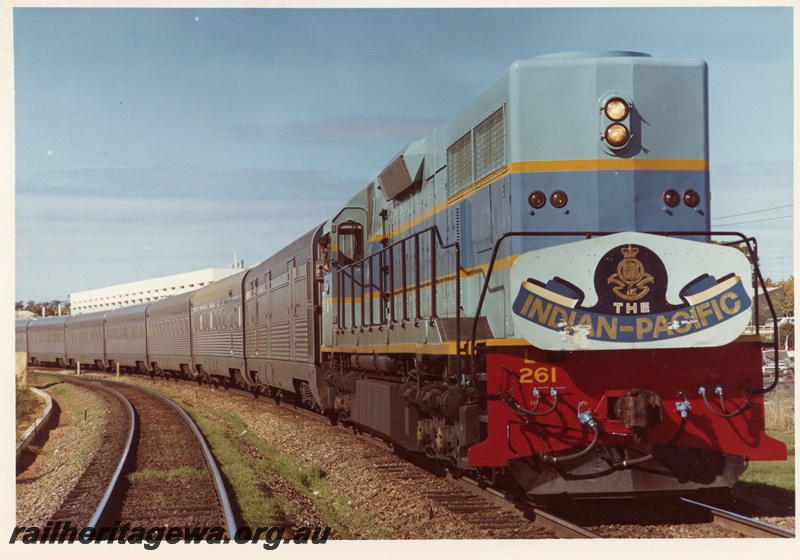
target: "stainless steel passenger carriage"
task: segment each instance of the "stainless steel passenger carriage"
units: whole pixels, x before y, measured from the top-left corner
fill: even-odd
[[[300,238],[272,257],[250,269],[244,279],[245,306],[244,343],[248,367],[248,382],[262,387],[267,386],[297,394],[310,406],[321,406],[325,389],[317,367],[319,351],[318,307],[322,282],[315,282],[314,257],[321,231],[320,227]]]
[[[190,318],[190,312],[191,300],[194,292],[188,292],[151,302],[146,311],[146,327],[148,362],[151,371],[175,374],[179,373],[188,378],[194,378],[196,374],[192,357]]]
[[[47,317],[35,320],[28,327],[28,343],[29,363],[33,365],[52,364],[62,367],[66,367],[65,323],[71,316]]]
[[[150,303],[142,303],[109,311],[105,317],[106,340],[106,357],[109,369],[113,372],[118,364],[120,368],[133,369],[147,373],[146,322],[146,311]]]
[[[206,379],[219,378],[245,384],[242,374],[245,370],[242,329],[242,283],[245,273],[244,271],[215,282],[192,293],[191,306],[192,355],[197,373]]]
[[[105,318],[107,311],[99,311],[69,317],[65,324],[65,341],[67,362],[69,367],[77,367],[78,363],[100,369],[107,369],[107,362],[105,356],[105,342],[104,338]]]
[[[28,325],[33,321],[30,319],[17,319],[15,322],[15,353],[26,352],[27,354],[28,348]]]

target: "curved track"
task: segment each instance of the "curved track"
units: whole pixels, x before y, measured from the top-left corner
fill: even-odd
[[[125,468],[130,452],[136,427],[135,413],[129,401],[117,391],[97,384],[79,383],[85,386],[90,386],[92,390],[101,392],[112,397],[110,415],[105,432],[94,456],[74,487],[67,495],[57,510],[51,517],[52,522],[69,522],[80,527],[94,527],[104,512]]]
[[[195,423],[181,407],[166,397],[146,388],[109,381],[92,382],[67,378],[67,381],[113,393],[127,409],[130,421],[127,439],[113,474],[107,484],[109,467],[107,461],[93,461],[58,512],[53,516],[53,520],[79,522],[76,511],[80,503],[85,511],[87,504],[99,503],[85,527],[109,526],[118,521],[144,527],[167,525],[174,527],[222,527],[228,538],[236,532],[237,524],[226,488],[212,453]],[[99,487],[105,489],[99,502],[88,497],[97,495]],[[101,448],[112,447],[111,442],[105,441]]]

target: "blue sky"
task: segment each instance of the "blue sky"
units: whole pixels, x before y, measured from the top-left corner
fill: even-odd
[[[353,193],[364,187],[407,142],[426,135],[483,90],[515,60],[553,52],[583,50],[636,50],[656,56],[702,58],[709,62],[712,225],[717,229],[736,229],[758,237],[764,273],[776,280],[793,274],[793,105],[793,10],[789,8],[423,9],[64,9],[15,7],[13,14],[14,80],[15,108],[15,237],[15,300],[65,299],[73,292],[204,268],[229,266],[235,253],[250,267],[332,215]]]

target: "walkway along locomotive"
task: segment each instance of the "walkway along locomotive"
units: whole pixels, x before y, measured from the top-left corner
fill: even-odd
[[[635,52],[552,54],[514,63],[489,89],[427,137],[410,142],[376,177],[325,222],[257,266],[193,292],[133,308],[91,314],[105,326],[104,338],[72,331],[71,323],[91,325],[92,317],[65,319],[64,355],[44,357],[44,320],[26,325],[29,360],[70,362],[70,336],[94,347],[84,358],[101,367],[121,366],[240,385],[279,398],[295,397],[314,409],[492,481],[503,481],[533,496],[592,496],[681,493],[730,489],[751,460],[785,460],[786,447],[764,433],[763,393],[775,386],[763,387],[759,338],[742,336],[756,300],[752,287],[763,284],[755,256],[755,241],[740,234],[709,232],[707,68],[703,61],[659,59]],[[128,350],[112,352],[112,336],[129,339]]]

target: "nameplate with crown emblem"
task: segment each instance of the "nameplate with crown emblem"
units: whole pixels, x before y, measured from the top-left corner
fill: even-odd
[[[632,232],[610,235],[522,254],[511,267],[512,319],[519,334],[535,347],[552,350],[703,347],[724,345],[736,339],[749,323],[752,305],[750,263],[740,251],[729,247]]]

